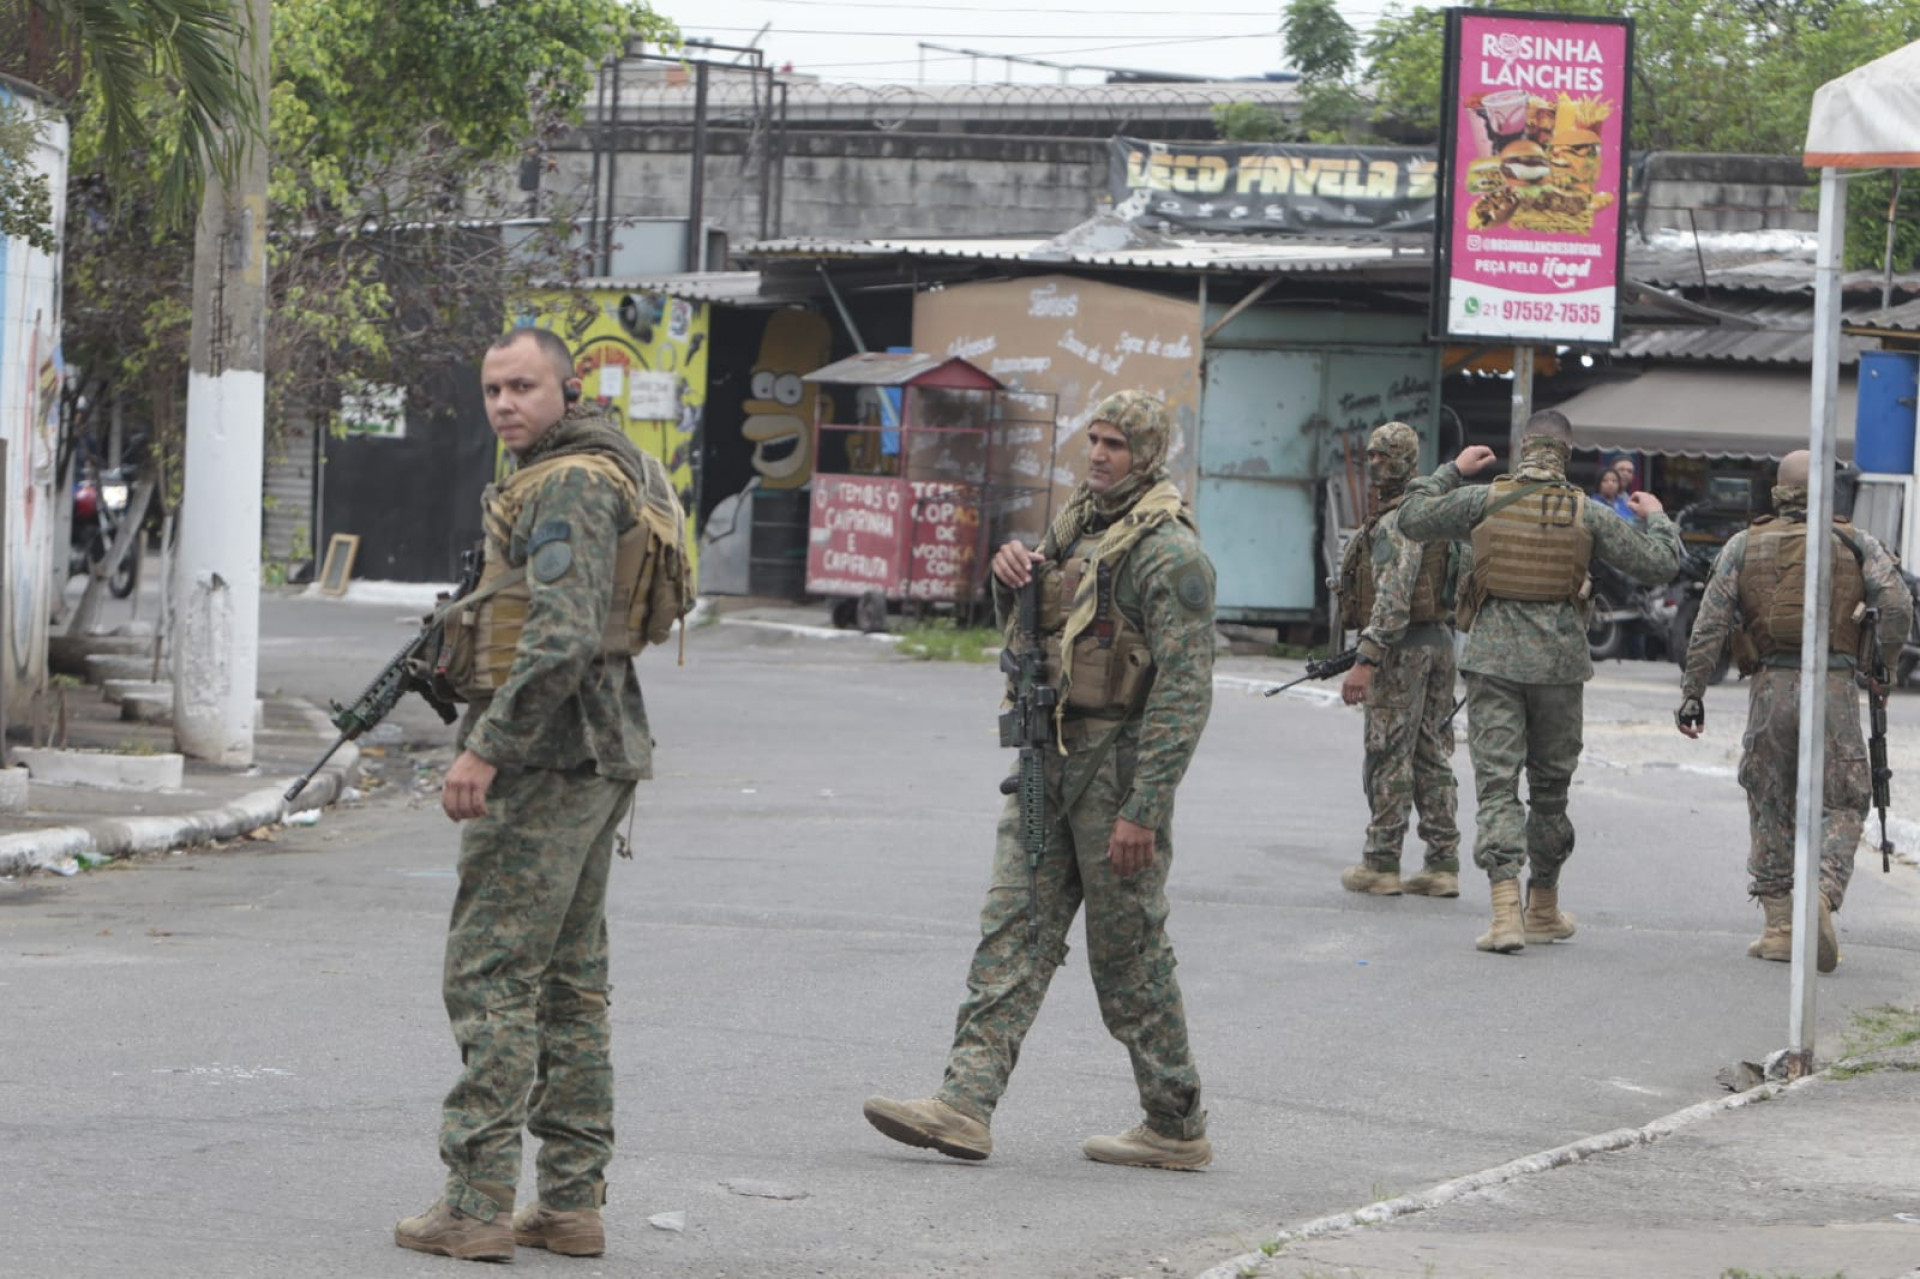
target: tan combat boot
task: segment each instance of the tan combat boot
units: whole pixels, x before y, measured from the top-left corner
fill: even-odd
[[[1823,889],[1818,896],[1818,923],[1816,965],[1817,971],[1823,974],[1830,973],[1836,969],[1840,959],[1836,930],[1832,918],[1832,910],[1827,896]]]
[[[605,1250],[605,1237],[601,1214],[598,1209],[564,1210],[550,1208],[536,1200],[512,1216],[512,1231],[514,1242],[523,1247],[542,1248],[563,1256],[601,1256]]]
[[[911,1146],[934,1149],[953,1158],[974,1161],[987,1159],[993,1149],[989,1127],[936,1098],[902,1101],[876,1096],[869,1098],[863,1107],[863,1115],[874,1128],[892,1139]]]
[[[1401,895],[1403,891],[1401,879],[1397,871],[1377,871],[1362,864],[1348,868],[1341,873],[1341,884],[1346,890],[1364,894],[1394,896]]]
[[[1403,881],[1404,893],[1440,898],[1457,898],[1459,894],[1458,876],[1455,872],[1425,869]]]
[[[1520,886],[1517,879],[1506,879],[1491,884],[1492,922],[1490,929],[1476,940],[1478,950],[1504,954],[1517,952],[1523,949],[1527,941],[1521,917]]]
[[[514,1258],[515,1238],[508,1220],[512,1212],[515,1191],[505,1186],[488,1183],[472,1183],[474,1189],[492,1199],[499,1208],[496,1218],[489,1222],[466,1214],[453,1207],[443,1198],[424,1213],[403,1219],[395,1226],[395,1243],[403,1248],[465,1260],[509,1262]]]
[[[1760,938],[1750,944],[1747,952],[1750,957],[1779,962],[1789,962],[1791,958],[1792,930],[1790,897],[1783,895],[1759,898],[1765,914],[1763,933]]]
[[[1524,939],[1529,944],[1545,944],[1569,938],[1577,931],[1574,916],[1558,911],[1556,886],[1550,888],[1530,881],[1527,887],[1527,902],[1523,917]]]
[[[1162,1135],[1143,1123],[1119,1136],[1093,1136],[1083,1144],[1083,1151],[1089,1159],[1109,1164],[1175,1170],[1196,1170],[1212,1162],[1212,1149],[1209,1139],[1203,1135],[1195,1138],[1178,1138]]]

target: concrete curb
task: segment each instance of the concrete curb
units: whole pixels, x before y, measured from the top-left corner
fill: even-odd
[[[1318,1218],[1297,1227],[1277,1231],[1270,1244],[1278,1245],[1343,1233],[1441,1207],[1474,1192],[1489,1189],[1525,1176],[1585,1161],[1595,1155],[1647,1145],[1720,1114],[1791,1094],[1827,1080],[1827,1070],[1790,1083],[1767,1083],[1733,1096],[1697,1103],[1637,1128],[1624,1128],[1592,1136],[1436,1185],[1429,1189],[1346,1212]],[[1235,1256],[1200,1273],[1195,1279],[1244,1279],[1261,1274],[1275,1257],[1266,1252],[1256,1251]]]
[[[66,863],[164,852],[237,837],[258,828],[283,822],[291,813],[328,806],[340,799],[358,769],[359,749],[351,741],[343,746],[290,806],[282,797],[294,778],[289,777],[277,787],[255,791],[221,807],[170,816],[104,819],[80,825],[49,828],[0,837],[0,876],[20,875],[37,870],[71,873]],[[329,746],[337,734],[324,713],[303,699],[288,699],[315,728],[315,735]]]

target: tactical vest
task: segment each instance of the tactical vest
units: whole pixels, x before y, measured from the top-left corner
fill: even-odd
[[[1790,655],[1801,652],[1805,585],[1807,527],[1804,520],[1790,521],[1767,515],[1752,521],[1738,580],[1743,627],[1762,661],[1777,654]],[[1833,523],[1829,648],[1834,656],[1854,656],[1858,651],[1860,636],[1856,612],[1866,599],[1862,565],[1863,553],[1848,521],[1835,519]]]
[[[1531,602],[1580,602],[1584,596],[1593,539],[1583,520],[1588,498],[1579,488],[1563,481],[1528,481],[1504,475],[1490,484],[1492,496],[1484,516],[1471,533],[1474,564],[1462,606],[1463,618],[1468,618],[1489,598]]]
[[[514,529],[526,504],[544,482],[566,469],[583,469],[614,484],[627,503],[626,519],[616,545],[612,592],[596,655],[605,658],[628,658],[669,636],[674,622],[686,614],[693,599],[686,554],[684,514],[663,465],[650,455],[643,454],[644,495],[614,461],[595,454],[568,454],[524,466],[485,494],[483,520],[486,534],[483,571],[474,592],[448,605],[441,657],[436,667],[437,680],[463,701],[487,699],[506,682],[527,617],[532,595],[525,568],[531,548],[516,544]]]
[[[1114,583],[1122,564],[1118,562],[1105,565],[1096,582],[1096,617],[1076,639],[1072,656],[1073,677],[1062,704],[1073,715],[1124,720],[1143,705],[1154,667],[1144,633],[1129,620],[1114,599]],[[1058,691],[1062,682],[1062,641],[1074,599],[1093,559],[1087,551],[1098,542],[1097,536],[1083,537],[1060,564],[1041,567],[1038,608],[1047,683]]]
[[[1339,587],[1339,620],[1345,629],[1357,632],[1369,625],[1377,595],[1376,579],[1373,567],[1373,538],[1379,523],[1387,512],[1383,511],[1369,519],[1351,538],[1343,554]],[[1449,546],[1445,543],[1428,543],[1423,547],[1421,564],[1409,610],[1409,624],[1438,622],[1444,618]],[[1397,499],[1387,510],[1398,505]]]

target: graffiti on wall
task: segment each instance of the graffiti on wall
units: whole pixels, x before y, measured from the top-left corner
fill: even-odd
[[[819,385],[802,381],[803,376],[827,364],[832,336],[825,317],[815,312],[794,309],[775,311],[768,318],[751,374],[739,432],[752,447],[752,464],[763,488],[790,489],[806,486],[813,474],[812,433],[816,405],[820,395]]]
[[[688,517],[688,546],[695,547],[693,516],[698,509],[696,464],[707,392],[709,313],[707,305],[654,293],[588,290],[534,295],[515,322],[546,327],[560,334],[572,349],[586,402],[597,403],[633,442],[666,465]]]
[[[5,607],[8,619],[0,644],[4,648],[5,684],[10,714],[21,715],[45,681],[46,640],[55,589],[53,531],[59,395],[66,374],[59,343],[59,257],[35,251],[24,240],[0,238],[0,436],[7,444],[5,484]],[[33,166],[48,177],[54,197],[53,220],[57,227],[64,216],[67,128],[63,118],[48,111],[41,120]],[[0,87],[0,102],[36,105]]]
[[[965,358],[1014,389],[1057,395],[1054,437],[1034,439],[1031,428],[997,442],[1011,452],[1006,464],[1015,474],[1050,477],[1056,507],[1077,479],[1084,457],[1083,431],[1093,407],[1108,394],[1127,389],[1147,390],[1165,399],[1177,424],[1169,463],[1173,478],[1190,497],[1193,492],[1195,434],[1200,393],[1200,324],[1198,303],[1077,277],[1058,275],[956,286],[915,295],[914,349]],[[1044,519],[1044,503],[1036,503],[1027,520],[1014,520],[1014,528],[1032,533]]]

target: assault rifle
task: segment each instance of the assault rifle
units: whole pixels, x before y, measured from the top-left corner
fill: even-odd
[[[1355,663],[1358,657],[1358,648],[1355,646],[1330,656],[1318,659],[1309,659],[1303,675],[1285,684],[1266,690],[1264,696],[1271,697],[1309,680],[1323,680],[1346,673]]]
[[[1019,748],[1017,771],[1001,782],[1001,793],[1018,796],[1020,845],[1027,857],[1030,885],[1028,943],[1037,943],[1039,918],[1039,864],[1044,851],[1047,828],[1044,753],[1053,747],[1057,691],[1046,683],[1043,650],[1039,628],[1037,579],[1032,578],[1016,591],[1015,643],[1001,649],[1000,666],[1011,682],[1011,705],[999,718],[1000,746]]]
[[[420,632],[407,640],[350,705],[331,702],[331,721],[340,735],[319,759],[283,796],[290,804],[343,745],[363,735],[384,720],[408,691],[417,692],[448,725],[457,720],[460,711],[434,687],[432,666],[441,646],[444,625],[452,603],[472,592],[479,580],[482,554],[475,550],[463,553],[462,579],[434,612],[425,618]]]
[[[1887,833],[1887,811],[1890,805],[1890,781],[1892,775],[1888,760],[1886,703],[1889,678],[1878,629],[1879,609],[1870,607],[1864,610],[1861,623],[1861,638],[1866,660],[1870,732],[1868,740],[1873,804],[1878,810],[1881,838],[1879,846],[1883,861],[1883,873],[1890,872],[1891,856],[1894,850]]]

